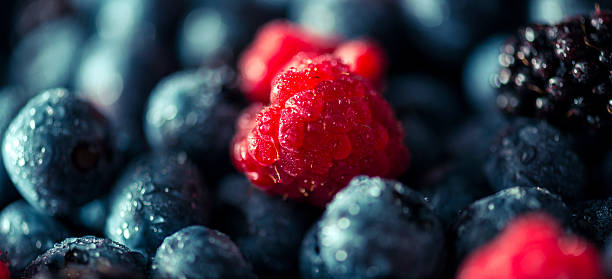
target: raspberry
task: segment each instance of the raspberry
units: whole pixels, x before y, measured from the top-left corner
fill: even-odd
[[[263,108],[255,115],[257,104],[247,110],[238,121],[237,133],[234,139],[232,155],[235,165],[257,186],[270,193],[305,200],[315,205],[323,206],[356,175],[363,174],[393,178],[399,176],[408,166],[408,149],[402,145],[403,133],[400,124],[395,118],[391,107],[369,83],[359,76],[349,72],[349,67],[332,55],[299,54],[289,64],[290,68],[275,78],[270,98],[271,104]]]
[[[488,244],[475,251],[463,264],[459,271],[458,279],[549,279],[559,278],[574,279],[603,279],[602,269],[597,250],[584,240],[577,237],[565,234],[557,222],[547,215],[540,213],[522,216],[512,221],[498,237]]]
[[[333,50],[335,43],[333,39],[323,37],[313,34],[302,28],[287,21],[277,20],[279,21],[273,21],[263,26],[257,33],[253,42],[244,52],[239,62],[239,69],[241,77],[240,86],[250,100],[268,103],[272,79],[286,64],[293,56],[302,51],[315,52],[322,54]]]
[[[350,71],[368,79],[378,86],[382,85],[382,80],[385,74],[388,61],[386,54],[382,47],[377,43],[373,41],[365,39],[357,39],[359,40],[348,41],[339,45],[334,54],[342,59],[350,67]]]
[[[0,253],[0,279],[9,279],[10,277],[9,264],[6,258],[6,253],[3,253],[1,250]]]

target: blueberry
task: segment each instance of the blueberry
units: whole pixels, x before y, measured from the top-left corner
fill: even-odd
[[[231,139],[234,133],[234,124],[240,110],[229,101],[228,94],[223,87],[224,83],[232,73],[229,69],[223,68],[217,69],[207,68],[196,71],[184,71],[173,74],[161,81],[150,96],[145,116],[145,131],[149,143],[153,148],[162,150],[173,149],[183,150],[187,152],[188,156],[206,170],[207,176],[214,176],[219,177],[226,170],[231,169],[227,153]]]
[[[400,183],[389,180],[361,176],[353,179],[347,187],[338,193],[334,199],[328,206],[316,229],[320,257],[332,278],[435,278],[440,271],[445,257],[445,244],[442,224],[420,193],[414,191]]]
[[[52,89],[35,96],[22,109],[8,127],[2,146],[2,153],[7,172],[18,190],[28,202],[36,208],[50,215],[66,215],[87,202],[107,192],[112,181],[115,168],[116,152],[111,141],[112,136],[107,121],[97,110],[87,103],[80,100],[64,89]]]
[[[604,261],[603,265],[606,273],[608,277],[612,277],[612,236],[611,234],[608,238],[607,244],[604,253]]]
[[[474,202],[461,212],[454,225],[454,232],[456,233],[455,246],[457,260],[461,261],[467,254],[486,243],[493,238],[507,225],[510,220],[519,215],[524,213],[538,211],[544,211],[564,223],[568,223],[569,212],[566,206],[559,196],[551,193],[545,189],[537,187],[514,187],[503,190]]]
[[[576,204],[571,207],[572,215],[572,226],[574,230],[580,233],[600,246],[603,247],[608,236],[612,234],[612,197],[608,197],[607,199],[587,201]]]
[[[245,260],[237,246],[223,233],[200,226],[190,226],[179,231],[166,238],[156,252],[151,270],[151,275],[153,279],[172,278],[197,278],[201,279],[232,278],[256,278],[249,263]]]
[[[158,41],[148,37],[142,38],[135,38],[127,42],[116,42],[107,40],[94,36],[86,45],[75,78],[75,86],[77,94],[81,97],[88,100],[105,114],[118,132],[116,139],[117,145],[128,158],[145,151],[147,147],[141,143],[145,141],[142,126],[146,99],[158,80],[173,70],[174,66],[167,56],[166,51],[160,48]]]
[[[489,153],[489,148],[500,127],[507,126],[507,121],[500,112],[491,112],[489,113],[475,116],[468,119],[450,133],[445,144],[445,148],[449,151],[450,155],[457,160],[470,162],[481,169]]]
[[[74,15],[72,7],[68,0],[30,0],[28,1],[18,1],[18,6],[14,26],[15,32],[17,36],[21,37],[32,30],[49,22],[64,17]]]
[[[430,168],[444,159],[446,154],[443,149],[439,148],[442,144],[440,141],[440,135],[418,115],[409,113],[400,116],[400,120],[405,133],[404,144],[410,148],[410,161],[411,166],[408,171],[408,175],[412,177],[420,175]]]
[[[244,17],[227,9],[217,9],[205,6],[192,10],[185,18],[179,31],[178,42],[178,50],[181,63],[183,66],[190,67],[211,63],[217,60],[228,61],[232,61],[236,57],[238,53],[248,42],[250,30],[246,28],[251,24]]]
[[[130,250],[126,247],[120,244],[107,239],[98,238],[93,236],[86,236],[78,238],[68,238],[61,242],[56,244],[29,264],[23,274],[23,278],[142,278],[146,278],[145,273],[146,261],[142,254]]]
[[[316,224],[309,229],[304,238],[300,250],[300,259],[299,263],[301,278],[306,279],[330,279],[333,277],[330,276],[326,266],[321,257],[320,252],[320,244],[318,238],[318,225]]]
[[[80,208],[76,214],[73,218],[77,226],[89,232],[101,235],[103,235],[107,217],[109,212],[108,198],[106,196],[90,202]]]
[[[423,191],[434,211],[438,215],[445,226],[448,227],[453,223],[460,211],[478,199],[482,198],[493,193],[489,187],[484,176],[479,170],[479,168],[475,168],[471,165],[466,163],[457,162],[433,170],[428,177],[428,185],[423,186]]]
[[[152,256],[165,237],[189,225],[205,224],[208,214],[208,197],[197,168],[187,157],[186,153],[155,153],[144,156],[132,163],[121,176],[109,201],[110,209],[105,228],[106,236],[148,256]]]
[[[17,114],[26,101],[24,96],[22,95],[22,91],[15,87],[6,87],[0,89],[0,138],[4,138],[4,133],[15,115]],[[17,194],[10,180],[3,164],[0,164],[0,206],[1,206],[10,201],[17,198]],[[0,155],[2,152],[0,148]]]
[[[528,18],[529,22],[548,23],[554,23],[559,22],[570,16],[582,14],[587,14],[593,11],[596,3],[600,4],[602,8],[611,8],[612,1],[607,0],[528,0]]]
[[[24,201],[20,200],[9,205],[0,212],[0,250],[7,252],[9,256],[10,267],[12,274],[20,274],[29,263],[48,249],[52,248],[54,243],[62,240],[67,237],[67,230],[59,223],[50,217],[37,211]]]
[[[44,24],[34,30],[21,39],[15,47],[10,60],[10,69],[9,78],[12,84],[23,86],[27,94],[31,96],[43,90],[56,87],[65,87],[71,84],[76,65],[85,36],[81,26],[74,19],[66,18]]]
[[[222,202],[217,215],[224,219],[219,222],[220,230],[228,234],[236,243],[244,255],[252,264],[257,274],[262,278],[276,277],[280,278],[293,277],[297,271],[298,255],[299,248],[304,234],[314,220],[314,216],[319,210],[303,205],[296,204],[278,197],[270,196],[250,186],[246,178],[236,175],[229,175],[222,180],[219,187],[218,200]],[[224,213],[223,217],[219,216]]]
[[[523,119],[517,119],[501,131],[490,146],[490,151],[485,166],[485,172],[491,185],[498,190],[519,185],[531,185],[543,187],[569,200],[577,200],[584,196],[585,172],[585,167],[576,154],[572,149],[570,139],[555,128],[543,121],[534,121]]]
[[[497,93],[495,87],[496,77],[499,73],[499,63],[500,49],[509,35],[499,34],[488,38],[482,42],[471,52],[466,61],[463,71],[462,85],[467,97],[468,102],[475,111],[482,113],[487,113],[496,109],[495,100]]]

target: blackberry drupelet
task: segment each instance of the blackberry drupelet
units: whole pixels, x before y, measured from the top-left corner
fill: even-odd
[[[596,9],[593,14],[573,17],[554,25],[530,25],[522,28],[502,46],[499,61],[501,68],[496,84],[499,89],[497,100],[498,107],[508,114],[542,118],[560,127],[578,131],[587,131],[594,134],[603,134],[612,124],[612,83],[610,72],[612,65],[612,12]]]

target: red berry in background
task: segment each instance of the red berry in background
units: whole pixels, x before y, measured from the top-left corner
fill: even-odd
[[[377,43],[373,41],[365,39],[357,39],[359,40],[348,41],[343,43],[338,46],[333,54],[341,58],[343,62],[350,66],[350,71],[361,76],[369,79],[377,86],[381,85],[387,69],[388,61],[387,56],[383,48]]]
[[[566,234],[555,220],[545,214],[530,214],[518,218],[510,223],[498,237],[488,244],[475,251],[463,264],[458,273],[458,279],[556,279],[560,278],[569,279],[604,279],[600,259],[596,249],[584,240],[575,236]]]
[[[6,254],[0,251],[0,279],[9,279],[10,277],[9,264],[7,260],[6,259]]]
[[[253,184],[270,193],[304,200],[318,206],[323,206],[354,177],[361,174],[391,178],[399,176],[408,166],[408,149],[402,144],[403,136],[401,125],[395,118],[391,107],[367,80],[350,72],[348,66],[332,55],[299,54],[289,63],[291,67],[274,78],[270,99],[271,105],[262,108],[255,116],[256,105],[249,108],[238,121],[237,133],[233,145],[232,156],[234,163],[240,171],[244,172]]]
[[[303,51],[310,52],[324,53],[333,51],[335,44],[335,40],[328,38],[316,35],[288,21],[278,20],[265,24],[257,33],[254,40],[251,44],[244,52],[240,58],[238,67],[240,72],[241,77],[240,86],[242,90],[251,101],[258,101],[266,104],[269,103],[269,97],[272,79],[286,64],[294,56],[298,53]]]

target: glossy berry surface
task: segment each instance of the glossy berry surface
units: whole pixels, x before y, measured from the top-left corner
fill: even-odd
[[[612,196],[606,199],[585,201],[577,204],[571,207],[572,215],[572,227],[576,232],[581,234],[594,243],[603,248],[608,237],[612,235]]]
[[[546,119],[552,123],[564,128],[598,134],[607,134],[607,129],[612,123],[612,107],[609,103],[612,99],[612,85],[609,75],[612,38],[609,31],[612,26],[612,15],[608,10],[597,10],[589,15],[572,17],[553,25],[531,25],[521,28],[518,33],[507,41],[501,49],[499,60],[501,67],[497,83],[500,89],[497,99],[498,106],[506,113]]]
[[[139,158],[128,167],[117,182],[116,187],[109,201],[109,214],[106,222],[105,233],[107,237],[125,245],[131,249],[141,252],[151,257],[164,238],[185,227],[191,225],[203,224],[207,221],[209,207],[208,198],[204,185],[196,167],[187,157],[186,153],[154,153]]]
[[[222,202],[215,216],[225,214],[224,217],[217,217],[218,227],[232,238],[238,246],[247,260],[252,263],[257,274],[264,278],[272,277],[279,278],[296,276],[297,271],[298,253],[303,236],[314,220],[318,210],[304,205],[293,203],[276,196],[272,196],[252,187],[246,178],[236,175],[228,175],[221,181],[218,191],[218,201]]]
[[[532,187],[513,187],[501,191],[476,201],[463,210],[457,218],[454,226],[454,230],[456,234],[455,245],[457,259],[461,260],[468,254],[492,239],[514,218],[525,213],[538,211],[547,213],[564,223],[568,223],[570,214],[564,202],[557,196],[542,188]]]
[[[381,86],[387,69],[388,59],[384,49],[379,44],[374,41],[365,39],[358,39],[360,40],[347,41],[339,44],[333,54],[338,57],[349,66],[349,70],[354,73],[370,80],[376,85]]]
[[[304,237],[301,248],[300,247],[299,265],[301,278],[306,279],[328,279],[332,278],[328,271],[324,262],[320,255],[320,245],[318,237],[318,222],[309,229]]]
[[[364,174],[394,178],[401,174],[408,166],[408,150],[403,144],[403,132],[389,104],[362,78],[350,73],[347,65],[341,63],[339,59],[329,55],[311,56],[304,54],[294,58],[287,70],[275,78],[270,98],[271,103],[255,115],[246,113],[239,122],[232,150],[232,155],[235,166],[248,177],[250,181],[260,188],[270,193],[307,201],[313,205],[323,206],[356,175]]]
[[[222,69],[204,68],[196,71],[184,71],[175,73],[162,80],[153,91],[149,99],[145,114],[145,131],[149,143],[154,149],[169,150],[184,150],[191,159],[197,162],[208,170],[220,169],[219,164],[225,160],[229,166],[227,153],[234,131],[233,126],[227,123],[234,123],[240,110],[229,101],[229,92],[224,91],[223,84],[232,74],[229,69]]]
[[[132,251],[126,247],[116,242],[106,239],[99,238],[92,236],[85,236],[77,238],[68,238],[61,242],[56,244],[29,264],[23,274],[23,278],[145,278],[145,269],[146,261],[142,254]]]
[[[578,237],[566,234],[563,229],[554,218],[544,214],[532,214],[519,217],[509,223],[502,233],[493,240],[473,253],[463,264],[459,271],[457,279],[498,279],[557,278],[580,279],[604,279],[600,258],[596,249],[588,242]]]
[[[13,203],[4,208],[0,213],[0,250],[5,252],[10,256],[8,260],[9,267],[13,274],[20,274],[28,264],[38,256],[53,247],[54,243],[61,241],[68,236],[68,232],[65,227],[51,217],[37,211],[24,201],[22,200]]]
[[[443,228],[441,223],[421,194],[395,181],[360,176],[353,179],[349,185],[337,195],[327,208],[316,229],[316,239],[319,249],[318,253],[331,278],[435,278],[442,266],[445,258],[445,245]],[[379,235],[383,230],[385,237]]]
[[[292,57],[300,52],[313,52],[324,53],[333,50],[335,42],[331,39],[316,35],[294,24],[287,21],[272,21],[261,27],[255,36],[254,40],[242,54],[238,66],[241,78],[241,88],[246,95],[248,99],[266,104],[270,102],[269,96],[270,96],[271,83],[276,74],[292,59]]]
[[[151,272],[154,279],[177,278],[196,279],[239,278],[252,279],[257,278],[254,274],[249,263],[245,261],[237,246],[223,233],[200,226],[190,226],[179,231],[166,238],[158,249],[153,260]]]
[[[489,153],[484,168],[489,181],[492,187],[499,190],[518,185],[536,185],[547,189],[559,195],[568,200],[578,200],[585,195],[586,172],[585,167],[577,155],[572,149],[570,138],[555,128],[543,121],[532,121],[524,119],[519,119],[510,123],[508,127],[500,131],[489,147]]]
[[[6,87],[1,89],[0,90],[0,138],[3,138],[6,130],[14,117],[25,103],[28,100],[22,95],[22,91],[15,87]],[[10,180],[3,164],[0,164],[0,194],[0,204],[3,205],[9,202],[17,197],[16,191]],[[2,152],[0,148],[0,156]]]
[[[16,187],[26,200],[36,208],[50,215],[65,215],[78,207],[108,191],[112,182],[115,166],[116,151],[112,143],[112,135],[106,119],[94,108],[89,104],[80,100],[64,89],[53,89],[44,92],[31,99],[10,124],[4,137],[2,154],[7,171]]]

